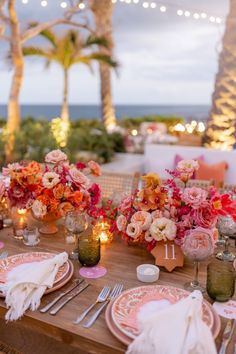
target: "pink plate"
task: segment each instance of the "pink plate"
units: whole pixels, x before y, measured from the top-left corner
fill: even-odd
[[[53,257],[57,254],[52,253],[42,252],[32,252],[28,253],[24,253],[11,256],[8,257],[4,259],[0,260],[0,283],[4,283],[6,281],[8,273],[14,268],[22,264],[35,262],[39,262]],[[59,268],[57,275],[56,275],[54,284],[55,284],[61,281],[68,274],[70,270],[70,266],[68,261]]]
[[[132,339],[131,338],[127,336],[117,328],[112,319],[112,310],[113,302],[110,302],[107,307],[106,309],[105,316],[105,320],[109,330],[116,338],[124,344],[128,346],[132,341]],[[212,330],[212,334],[214,338],[215,339],[218,335],[220,331],[221,327],[221,322],[219,317],[213,308],[212,311],[214,318],[214,324]]]
[[[144,286],[127,290],[120,295],[114,302],[112,308],[112,319],[117,328],[127,336],[133,339],[139,334],[138,323],[138,317],[141,317],[145,306],[146,312],[151,311],[150,314],[154,311],[152,310],[158,311],[163,308],[171,305],[188,296],[190,293],[182,289],[169,286],[154,285],[152,286]],[[212,329],[214,325],[214,315],[211,306],[205,300],[203,303],[203,321]]]

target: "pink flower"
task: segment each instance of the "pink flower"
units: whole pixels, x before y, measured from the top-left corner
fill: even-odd
[[[143,231],[144,231],[148,230],[150,226],[152,221],[152,217],[151,214],[145,211],[139,211],[132,215],[131,222],[135,224],[140,224]]]
[[[2,169],[2,175],[4,176],[8,176],[12,173],[10,172],[16,171],[20,171],[23,167],[18,163],[11,163],[13,164],[8,164],[6,168],[4,166]]]
[[[94,161],[89,161],[88,164],[89,169],[90,167],[91,173],[95,176],[100,176],[101,174],[101,169],[99,165]]]
[[[156,210],[152,212],[151,215],[153,220],[163,217],[163,215],[162,211],[158,210]]]
[[[204,260],[214,253],[214,249],[213,230],[211,229],[207,229],[199,227],[198,228],[190,230],[185,233],[185,237],[183,242],[182,249],[185,255],[190,259],[194,261],[200,261]]]
[[[121,202],[118,209],[119,209],[119,211],[123,214],[127,214],[130,210],[134,199],[133,196],[128,196],[124,198]]]
[[[43,175],[42,182],[43,186],[46,188],[50,189],[52,188],[59,183],[60,179],[60,177],[57,173],[53,172],[47,172]]]
[[[127,227],[126,232],[128,236],[134,239],[136,239],[140,236],[142,232],[142,228],[140,224],[130,223]]]
[[[204,190],[200,188],[194,187],[190,187],[192,188],[186,188],[182,194],[182,200],[188,205],[195,209],[200,207],[206,200],[207,196],[207,191]]]
[[[71,181],[72,182],[78,186],[81,186],[83,188],[87,188],[89,185],[89,179],[81,172],[74,167],[72,167],[69,171],[69,178]]]
[[[176,234],[177,228],[175,224],[172,220],[163,217],[153,221],[150,228],[150,233],[154,240],[158,241],[163,240],[173,240],[176,236]]]
[[[116,221],[117,227],[119,231],[125,231],[127,224],[127,220],[125,216],[124,215],[120,215],[120,217],[119,215]]]
[[[54,164],[58,164],[64,161],[67,161],[68,159],[67,155],[60,150],[58,149],[50,152],[45,156],[45,161],[48,163]]]
[[[207,204],[207,205],[194,210],[193,211],[191,215],[193,220],[194,220],[195,225],[205,228],[211,228],[215,226],[217,221],[217,216],[213,213],[211,208],[210,205]]]
[[[199,165],[197,161],[195,160],[182,160],[177,164],[176,171],[178,172],[179,176],[178,176],[183,182],[187,182],[192,176],[195,171],[199,168]]]

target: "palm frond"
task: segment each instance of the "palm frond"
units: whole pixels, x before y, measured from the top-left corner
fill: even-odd
[[[40,34],[40,36],[44,37],[46,39],[51,43],[54,48],[56,48],[57,44],[57,37],[55,33],[50,29],[47,29],[43,31]]]
[[[118,68],[119,65],[117,61],[115,61],[111,56],[98,52],[97,52],[87,55],[87,59],[88,58],[91,60],[93,60],[101,62],[108,65],[109,66],[113,68]]]
[[[29,47],[23,47],[23,55],[26,56],[30,56],[32,55],[45,57],[47,58],[49,54],[48,52],[41,48],[32,46],[27,46]]]
[[[110,44],[106,37],[102,36],[97,36],[91,35],[87,37],[87,38],[83,44],[83,48],[87,48],[91,46],[96,45],[106,48],[109,48],[110,46]]]

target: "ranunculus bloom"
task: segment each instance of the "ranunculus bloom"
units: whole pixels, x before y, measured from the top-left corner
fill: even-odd
[[[46,188],[50,189],[57,185],[59,183],[60,179],[60,177],[57,173],[53,172],[47,172],[43,175],[42,182],[43,186]]]
[[[119,215],[116,221],[116,224],[119,231],[125,231],[127,224],[127,220],[125,216],[123,215]]]
[[[68,199],[69,199],[71,203],[78,205],[80,205],[82,203],[83,197],[83,193],[80,191],[76,191],[72,193],[71,193]]]
[[[94,176],[100,176],[101,174],[101,169],[99,165],[94,161],[93,162],[92,160],[88,162],[88,167],[90,168],[91,172]]]
[[[89,185],[89,179],[81,172],[77,169],[78,168],[73,167],[69,170],[69,177],[71,181],[72,182],[78,186],[82,187],[83,188],[87,188]]]
[[[132,215],[131,222],[135,224],[140,224],[143,231],[144,231],[148,230],[151,224],[152,220],[151,214],[145,211],[139,211]]]
[[[140,224],[130,223],[127,227],[126,232],[128,236],[134,239],[136,239],[140,236],[142,232],[142,228]]]
[[[57,184],[53,189],[53,193],[55,198],[61,200],[59,199],[68,198],[70,196],[71,192],[70,188],[66,186],[65,186],[60,183],[61,184]]]
[[[188,205],[195,209],[200,207],[206,201],[207,195],[207,191],[203,190],[202,188],[192,187],[190,188],[185,188],[184,192],[182,194],[182,200]]]
[[[193,211],[191,214],[191,216],[193,220],[195,225],[205,228],[211,228],[215,226],[217,221],[217,218],[212,211],[211,207],[208,202],[207,205],[194,210]]]
[[[160,187],[160,178],[157,174],[153,173],[150,173],[146,174],[146,175],[142,177],[142,179],[144,182],[145,188],[156,189],[159,185]]]
[[[163,217],[153,221],[150,228],[150,233],[154,240],[158,241],[162,240],[166,241],[167,240],[173,240],[176,236],[176,234],[177,228],[175,224],[172,220]]]
[[[209,257],[209,256],[213,254],[214,250],[213,230],[211,229],[206,229],[199,227],[198,228],[190,230],[185,233],[184,241],[183,242],[182,249],[185,255],[190,259],[194,261],[202,261]]]
[[[60,150],[58,149],[50,152],[45,156],[45,161],[48,163],[54,164],[58,164],[64,161],[67,161],[68,159],[67,155]]]
[[[41,201],[37,200],[35,200],[32,205],[32,209],[33,213],[37,218],[41,218],[47,214],[47,209],[46,205],[44,205]]]

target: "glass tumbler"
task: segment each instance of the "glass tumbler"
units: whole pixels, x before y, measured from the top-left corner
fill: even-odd
[[[23,231],[23,243],[27,246],[36,246],[40,241],[39,236],[39,232],[37,227],[33,227],[29,228],[25,228]]]
[[[224,261],[214,261],[208,265],[207,270],[207,292],[209,297],[216,301],[223,302],[230,300],[233,297],[235,289],[235,272],[233,268],[232,263]]]
[[[90,267],[98,264],[100,260],[100,238],[96,237],[92,235],[84,235],[79,238],[78,243],[79,253],[78,258],[80,263],[84,266]]]

